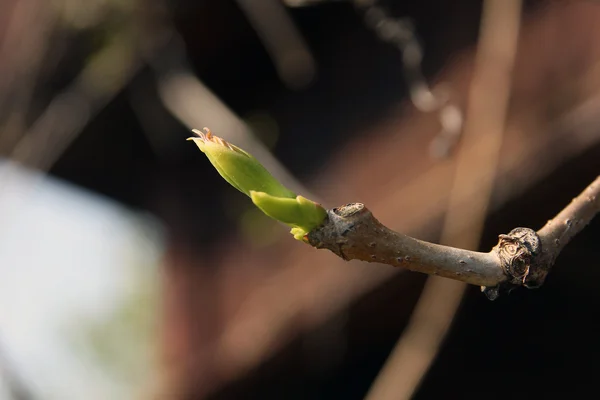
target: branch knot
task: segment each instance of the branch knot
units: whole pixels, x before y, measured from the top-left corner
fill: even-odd
[[[541,254],[542,248],[541,240],[535,231],[531,229],[519,227],[512,230],[506,235],[499,235],[499,242],[494,248],[500,258],[501,266],[508,278],[510,284],[532,288],[539,287],[542,283],[545,277],[545,273],[536,266],[536,257]]]

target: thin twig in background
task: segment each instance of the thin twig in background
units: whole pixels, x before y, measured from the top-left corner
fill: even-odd
[[[133,37],[125,33],[115,35],[113,42],[97,54],[82,71],[73,84],[55,97],[41,115],[34,123],[29,131],[24,134],[15,147],[11,155],[12,160],[46,171],[72,142],[91,119],[113,99],[115,95],[121,91],[142,65],[140,58],[136,56]]]
[[[522,4],[520,0],[486,0],[483,7],[479,41],[474,74],[470,89],[466,124],[463,132],[462,145],[457,156],[454,184],[450,196],[441,242],[456,247],[474,249],[478,246],[490,199],[501,146],[510,93],[512,71],[516,52]],[[449,328],[463,296],[465,285],[435,277],[430,277],[404,334],[399,341],[370,390],[367,399],[376,400],[410,398],[417,388],[428,370]],[[478,185],[479,194],[465,202],[461,198],[465,188],[472,185]],[[478,136],[487,138],[484,142],[479,141]]]
[[[354,6],[364,14],[365,24],[375,32],[380,40],[390,44],[398,49],[402,55],[402,62],[403,74],[408,87],[412,103],[420,112],[437,112],[441,130],[431,143],[429,151],[432,156],[439,158],[448,156],[457,143],[462,132],[464,116],[461,109],[452,98],[453,94],[448,85],[443,83],[432,89],[424,76],[422,65],[424,50],[416,33],[414,23],[410,18],[394,18],[389,11],[380,5],[378,0],[353,0]]]
[[[43,68],[48,68],[42,62],[46,53],[47,44],[53,33],[57,18],[53,5],[37,0],[17,1],[8,19],[7,28],[0,46],[0,74],[0,153],[6,155],[25,130],[26,122],[26,115],[30,106],[38,76]]]
[[[316,62],[304,40],[285,8],[279,0],[237,0],[238,4],[253,27],[271,58],[280,78],[290,89],[303,89],[312,82],[316,74]]]

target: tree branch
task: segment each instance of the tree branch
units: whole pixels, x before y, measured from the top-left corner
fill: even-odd
[[[537,232],[542,244],[542,248],[545,252],[544,256],[549,258],[549,262],[553,262],[568,242],[569,243],[600,211],[600,176],[598,176],[581,194],[573,199],[572,202]]]
[[[491,300],[497,298],[501,288],[511,289],[516,286],[524,286],[530,288],[541,286],[558,255],[567,243],[589,223],[600,210],[600,176],[553,219],[537,232],[527,228],[515,228],[508,235],[499,235],[499,243],[488,253],[471,251],[425,242],[393,231],[381,224],[362,203],[351,203],[328,211],[328,217],[322,226],[307,234],[308,243],[317,248],[326,248],[345,260],[355,259],[401,267],[411,270],[453,279],[480,286]]]
[[[464,281],[473,284],[487,286],[496,284],[504,279],[504,272],[499,266],[498,258],[492,253],[485,253],[466,250],[425,242],[393,231],[382,225],[362,203],[352,203],[328,211],[328,218],[323,226],[309,233],[309,243],[317,248],[327,248],[345,260],[357,259],[370,262],[377,262],[406,268],[410,270]]]

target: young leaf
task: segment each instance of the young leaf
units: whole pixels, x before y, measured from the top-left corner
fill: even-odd
[[[198,130],[192,130],[199,136],[190,138],[207,157],[223,178],[234,187],[251,198],[254,204],[267,215],[292,227],[292,233],[296,239],[303,240],[306,234],[320,225],[326,218],[326,211],[321,205],[294,193],[285,187],[278,181],[249,153],[219,137],[213,135],[208,128],[204,128],[206,134]]]

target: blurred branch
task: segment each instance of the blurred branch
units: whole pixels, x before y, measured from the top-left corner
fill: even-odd
[[[429,153],[435,157],[446,157],[457,143],[463,130],[463,112],[455,101],[451,100],[451,92],[447,86],[441,85],[432,90],[422,71],[422,63],[424,50],[416,33],[413,21],[408,18],[394,18],[384,7],[380,6],[378,0],[353,0],[354,5],[363,12],[366,25],[372,29],[381,41],[386,42],[396,47],[402,55],[403,74],[409,88],[410,97],[413,105],[421,112],[437,112],[441,130],[431,143]]]
[[[45,3],[38,0],[17,0],[7,19],[6,30],[0,44],[0,57],[3,61],[0,65],[0,109],[4,110],[11,95],[16,91],[14,86],[27,83],[34,71],[39,65],[55,21],[55,16],[52,8]]]
[[[379,0],[368,1],[354,0],[355,6],[363,12],[365,25],[373,30],[380,40],[396,47],[402,53],[402,61],[403,73],[409,87],[410,97],[413,104],[419,111],[426,112],[436,111],[443,107],[448,101],[448,92],[434,93],[427,82],[422,70],[422,63],[424,50],[416,33],[414,23],[410,18],[394,18],[388,10],[378,4]]]
[[[431,143],[429,151],[434,157],[446,157],[458,141],[462,132],[464,119],[463,112],[457,104],[451,100],[451,93],[448,87],[440,85],[433,90],[428,83],[422,71],[423,48],[415,31],[414,24],[410,18],[394,18],[387,9],[379,5],[379,0],[283,0],[288,7],[303,7],[335,2],[350,2],[364,14],[365,25],[372,29],[380,40],[396,47],[402,53],[402,64],[404,77],[409,88],[410,97],[413,105],[421,112],[437,112],[441,130]],[[248,0],[238,0],[240,4],[251,2]],[[255,14],[258,8],[253,8]]]
[[[284,6],[280,4],[280,0],[237,0],[238,4],[256,31],[274,63],[279,76],[288,87],[298,89],[305,87],[314,79],[316,72],[316,63],[310,51]]]
[[[113,41],[96,55],[82,71],[73,84],[55,97],[29,130],[17,143],[11,155],[13,160],[41,169],[48,169],[76,137],[90,119],[102,109],[129,81],[134,74],[142,65],[140,58],[136,54],[133,37],[127,34],[115,34]]]
[[[26,0],[16,2],[13,10],[9,15],[7,29],[0,46],[0,57],[3,61],[0,65],[0,132],[0,153],[7,154],[24,130],[26,125],[26,114],[30,105],[38,76],[43,68],[48,68],[41,63],[47,51],[47,44],[55,30],[56,16],[52,6],[38,0]],[[52,51],[59,52],[56,46]]]

